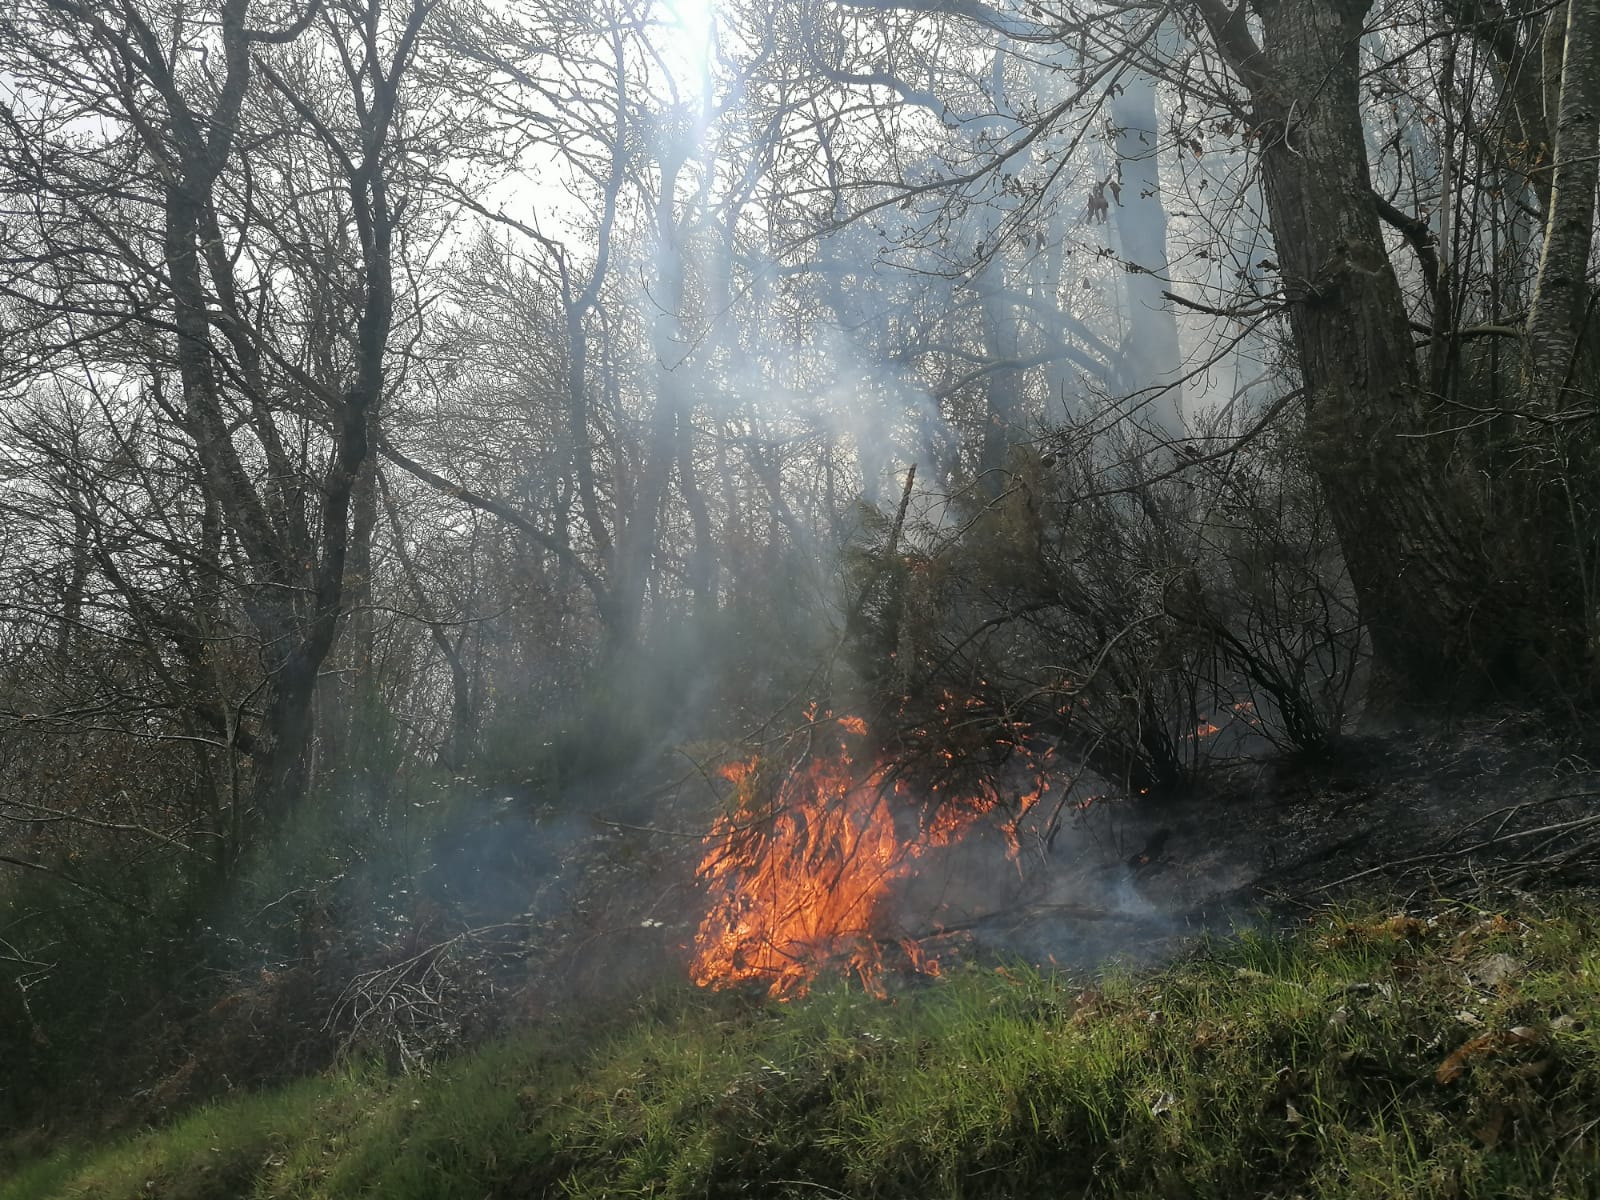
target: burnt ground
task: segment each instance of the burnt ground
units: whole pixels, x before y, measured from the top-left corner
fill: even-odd
[[[1582,888],[1600,882],[1600,771],[1550,734],[1539,718],[1518,713],[1421,732],[1410,730],[1348,738],[1317,760],[1270,757],[1217,764],[1189,793],[1157,805],[1130,799],[1097,801],[1076,815],[1047,855],[1024,844],[1025,881],[1009,901],[966,925],[977,943],[1083,967],[1116,955],[1143,962],[1170,956],[1197,932],[1289,923],[1331,902],[1447,895],[1492,905],[1559,887]]]
[[[1288,926],[1331,902],[1450,895],[1495,908],[1518,906],[1554,888],[1600,889],[1600,773],[1535,716],[1516,715],[1346,739],[1317,761],[1266,755],[1212,763],[1189,792],[1161,803],[1107,795],[1068,813],[1054,837],[1045,836],[1055,799],[1047,794],[1012,854],[1000,830],[979,828],[947,851],[918,857],[914,876],[898,885],[882,933],[886,961],[893,963],[901,938],[915,938],[942,963],[1011,957],[1087,971],[1115,959],[1152,964],[1182,955],[1201,933]],[[636,786],[590,795],[581,810],[535,811],[502,798],[437,850],[417,881],[414,916],[402,928],[353,944],[349,929],[336,929],[300,962],[242,974],[216,1006],[171,1030],[185,1052],[151,1070],[137,1096],[108,1103],[114,1125],[151,1120],[227,1089],[317,1069],[343,1051],[383,1052],[402,1065],[432,1060],[513,1026],[566,1012],[618,1013],[662,983],[682,983],[706,902],[693,878],[717,799],[715,785],[698,769],[663,787],[660,764]],[[241,1045],[267,1055],[274,1067],[253,1072]]]
[[[1156,803],[1137,797],[1102,796],[1081,809],[1069,803],[1055,836],[1045,836],[1055,799],[1048,794],[1021,832],[1015,855],[998,829],[976,831],[948,850],[918,857],[914,876],[895,885],[894,909],[880,931],[889,961],[900,939],[915,938],[940,961],[1010,956],[1087,971],[1115,959],[1152,964],[1182,953],[1198,934],[1287,926],[1331,902],[1446,894],[1491,905],[1520,899],[1516,893],[1600,883],[1600,771],[1579,757],[1536,716],[1519,714],[1346,738],[1317,759],[1268,754],[1211,763],[1187,793]],[[704,904],[693,877],[708,820],[708,787],[698,782],[613,818],[602,801],[573,858],[584,861],[570,909],[548,929],[542,976],[560,981],[550,1000],[645,986],[650,977],[682,978]]]

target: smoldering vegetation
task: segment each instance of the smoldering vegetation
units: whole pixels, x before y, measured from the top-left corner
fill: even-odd
[[[1314,22],[1270,42],[1285,78],[1303,52],[1338,75],[1325,106],[1370,140],[1372,197],[1349,198],[1305,156],[1276,154],[1290,118],[1239,115],[1255,69],[1200,18],[1102,7],[936,14],[878,6],[723,3],[265,5],[244,21],[135,0],[99,20],[27,0],[0,35],[0,1062],[0,1125],[159,1121],[203,1099],[369,1058],[413,1075],[513,1027],[687,985],[784,1001],[839,980],[876,996],[1009,956],[1066,969],[1169,954],[1195,933],[1251,921],[1264,897],[1380,877],[1416,883],[1458,853],[1467,883],[1573,880],[1593,864],[1583,742],[1594,698],[1595,491],[1586,328],[1564,340],[1539,272],[1549,180],[1505,147],[1543,144],[1484,98],[1491,68],[1445,49],[1476,36],[1423,11],[1358,43],[1308,49]],[[1469,752],[1515,783],[1470,785],[1447,774]],[[1520,19],[1496,53],[1538,45],[1544,13]]]
[[[273,839],[219,873],[196,834],[162,836],[87,812],[30,823],[12,848],[41,865],[15,893],[14,1062],[31,1062],[7,1093],[16,1113],[93,1111],[114,1122],[156,1119],[231,1088],[269,1084],[350,1057],[415,1072],[524,1024],[593,1008],[624,1011],[642,995],[686,981],[712,941],[735,936],[738,946],[697,976],[702,985],[790,997],[839,977],[880,996],[967,965],[1015,959],[1080,972],[1111,961],[1161,962],[1200,935],[1257,923],[1273,889],[1328,883],[1506,802],[1499,782],[1419,807],[1393,789],[1393,746],[1349,782],[1320,786],[1320,763],[1348,762],[1366,652],[1341,568],[1292,453],[1262,436],[1223,463],[1147,483],[1142,456],[1097,467],[1065,429],[1013,454],[998,496],[916,494],[904,513],[856,507],[829,587],[759,597],[755,626],[724,610],[707,630],[688,620],[664,627],[590,685],[532,712],[496,703],[461,770],[369,751],[359,769],[330,773]],[[7,756],[18,781],[109,768],[68,731],[59,753]],[[716,908],[707,869],[742,850],[738,917]],[[864,845],[865,815],[825,824],[847,792],[881,809],[882,845]],[[718,840],[716,820],[730,818],[765,837],[759,848]],[[821,762],[845,781],[832,791],[802,782]],[[1294,806],[1281,779],[1299,771],[1313,782]],[[12,745],[46,745],[38,722],[25,723]],[[400,741],[416,733],[393,721],[364,733]],[[747,763],[755,774],[741,789],[723,771]],[[75,1076],[96,1081],[91,1095],[61,1085]],[[134,1048],[105,1066],[107,1041]],[[847,900],[824,912],[820,894]]]

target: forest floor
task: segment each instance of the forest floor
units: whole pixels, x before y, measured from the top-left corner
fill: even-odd
[[[1600,924],[1591,889],[1600,857],[1600,777],[1521,719],[1504,718],[1433,733],[1360,738],[1318,763],[1254,762],[1216,772],[1196,793],[1161,805],[1091,804],[1001,905],[967,923],[968,952],[949,955],[944,976],[896,980],[883,1000],[830,983],[791,1003],[673,984],[548,1012],[528,1028],[408,1076],[359,1060],[301,1082],[192,1109],[154,1130],[66,1144],[43,1156],[0,1158],[0,1200],[46,1197],[535,1197],[539,1196],[1160,1197],[1600,1196]],[[604,922],[642,929],[619,909]]]
[[[1548,735],[1546,724],[1529,714],[1509,714],[1436,728],[1351,737],[1316,759],[1269,756],[1213,764],[1191,790],[1160,805],[1120,801],[1085,808],[1070,831],[1070,852],[1053,854],[1051,868],[1034,872],[1025,897],[978,925],[980,939],[1029,950],[1040,944],[1041,931],[1069,928],[1077,942],[1055,956],[1082,966],[1114,955],[1163,962],[1198,932],[1221,933],[1240,926],[1284,925],[1331,903],[1372,896],[1466,896],[1507,900],[1600,880],[1600,770]]]

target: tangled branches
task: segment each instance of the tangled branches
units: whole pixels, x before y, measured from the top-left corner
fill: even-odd
[[[475,1014],[487,1014],[501,988],[494,968],[526,958],[529,926],[520,922],[506,922],[468,929],[386,965],[357,974],[340,993],[324,1023],[323,1030],[338,1033],[340,1054],[380,1047],[392,1064],[408,1072],[422,1070],[442,1052],[461,1042]]]

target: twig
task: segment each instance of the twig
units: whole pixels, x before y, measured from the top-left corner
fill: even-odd
[[[1462,859],[1491,848],[1545,835],[1547,840],[1519,858],[1512,859],[1504,864],[1507,869],[1518,867],[1528,869],[1550,861],[1540,857],[1557,835],[1567,835],[1576,830],[1600,827],[1600,813],[1509,832],[1504,831],[1506,823],[1517,811],[1561,799],[1571,799],[1592,796],[1597,793],[1584,792],[1522,803],[1504,808],[1475,819],[1454,833],[1437,849],[1380,863],[1313,889],[1313,893],[1324,893],[1379,873],[1394,872],[1453,859]],[[1454,845],[1455,840],[1475,826],[1502,814],[1505,818],[1490,837],[1465,846]],[[1557,862],[1570,861],[1574,854],[1585,849],[1600,849],[1600,842],[1591,840],[1574,845],[1572,853],[1558,857]]]
[[[100,899],[120,906],[143,916],[151,916],[149,910],[132,902],[107,892],[57,868],[44,864],[7,855],[0,855],[0,863],[36,872],[47,874]]]

